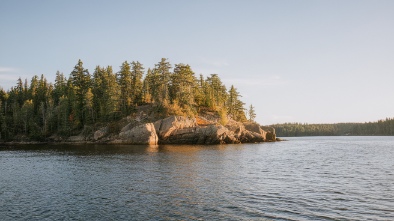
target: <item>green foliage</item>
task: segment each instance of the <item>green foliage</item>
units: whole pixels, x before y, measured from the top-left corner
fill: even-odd
[[[134,61],[130,64],[132,64],[131,79],[131,99],[133,104],[141,104],[142,102],[142,90],[143,84],[142,80],[144,72],[144,69],[142,64],[137,61],[138,62],[134,62]]]
[[[219,117],[220,115],[220,121],[218,122],[222,125],[226,125],[227,124],[229,120],[227,116],[227,112],[225,108],[224,107],[222,108],[218,111]]]
[[[176,64],[178,65],[175,65],[174,72],[171,76],[171,99],[174,103],[175,100],[180,106],[184,108],[188,108],[194,105],[195,105],[193,90],[196,84],[196,79],[194,73],[189,65],[180,64]]]
[[[209,78],[208,76],[206,80],[205,80],[203,88],[205,100],[205,104],[206,106],[211,108],[214,110],[218,110],[221,108],[219,107],[224,107],[228,96],[227,91],[225,86],[221,81],[217,74],[211,74]]]
[[[234,120],[239,121],[245,121],[246,119],[245,113],[244,112],[245,108],[244,107],[244,103],[238,98],[241,97],[241,96],[234,86],[232,85],[230,89],[228,94],[228,98],[227,105],[228,113]]]
[[[270,125],[275,128],[278,136],[286,137],[305,136],[342,136],[346,135],[353,136],[390,136],[394,135],[394,118],[387,118],[384,120],[379,120],[378,122],[358,123],[349,123],[327,124],[312,124],[290,123]]]
[[[169,86],[171,78],[171,71],[170,73],[171,66],[167,59],[164,58],[163,57],[159,63],[155,65],[155,67],[152,71],[152,73],[149,80],[149,84],[151,89],[151,94],[154,102],[160,105],[163,105],[164,103],[169,101]]]
[[[132,84],[132,77],[131,68],[128,62],[126,60],[122,65],[120,70],[117,75],[117,79],[120,90],[119,100],[120,102],[120,108],[123,114],[129,114],[131,105],[132,105],[133,100],[132,91],[133,91]]]
[[[248,111],[249,119],[250,122],[254,122],[256,117],[256,115],[255,110],[253,105],[251,104]]]
[[[71,73],[70,79],[71,79],[74,91],[75,91],[75,101],[74,99],[75,104],[73,107],[73,112],[75,115],[77,121],[79,121],[78,123],[78,127],[82,127],[85,122],[84,113],[83,115],[84,109],[84,100],[85,94],[91,86],[91,82],[90,75],[87,69],[84,69],[82,60],[79,60],[73,71]]]

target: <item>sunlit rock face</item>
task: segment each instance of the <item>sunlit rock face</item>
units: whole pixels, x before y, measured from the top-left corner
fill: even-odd
[[[143,124],[121,132],[120,133],[119,135],[120,143],[137,144],[157,145],[158,143],[158,137],[154,126],[153,123],[146,123],[148,124]]]
[[[273,128],[263,127],[256,123],[242,123],[230,119],[225,126],[219,124],[217,119],[209,119],[201,117],[193,118],[181,116],[171,116],[166,118],[158,120],[153,123],[139,124],[135,122],[129,123],[121,128],[117,134],[108,136],[108,127],[104,127],[96,131],[93,137],[93,141],[98,142],[103,142],[125,144],[142,144],[146,145],[169,144],[203,144],[207,145],[214,144],[256,143],[276,140],[275,130]]]

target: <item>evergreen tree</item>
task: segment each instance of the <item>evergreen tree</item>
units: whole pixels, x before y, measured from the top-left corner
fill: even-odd
[[[80,59],[72,72],[70,78],[72,79],[72,83],[75,91],[75,100],[76,104],[74,109],[73,110],[74,113],[80,124],[79,126],[81,126],[85,123],[85,119],[83,117],[83,111],[85,94],[88,90],[90,86],[91,82],[90,75],[87,69],[84,69],[83,64],[83,63]]]
[[[142,96],[142,102],[145,103],[151,103],[153,102],[152,93],[152,89],[153,89],[150,84],[152,80],[153,76],[151,69],[148,69],[147,74],[144,79],[143,81]]]
[[[94,119],[93,102],[93,96],[94,96],[92,92],[91,88],[89,88],[85,95],[84,102],[84,118],[86,123],[89,124],[94,123]]]
[[[253,105],[251,104],[248,111],[249,119],[250,122],[254,122],[256,117],[256,115],[255,110]]]
[[[153,77],[151,82],[151,85],[157,88],[157,92],[153,94],[154,100],[160,104],[163,104],[168,103],[169,99],[169,88],[168,88],[171,78],[171,71],[170,73],[171,66],[167,59],[163,58],[162,58],[160,62],[156,64],[154,69],[153,70]]]
[[[131,107],[133,102],[134,102],[132,94],[133,89],[132,86],[132,77],[131,68],[128,62],[126,61],[122,63],[121,70],[118,72],[117,77],[118,82],[120,89],[120,93],[119,97],[120,101],[120,108],[123,114],[129,114],[130,112],[130,107]]]
[[[58,104],[61,97],[66,95],[67,93],[67,80],[64,75],[64,74],[57,71],[56,74],[54,87],[53,94],[54,103],[57,105]]]
[[[227,93],[225,85],[223,84],[217,74],[211,74],[211,76],[207,78],[205,86],[205,90],[206,102],[207,106],[213,109],[220,109],[222,106],[224,109],[227,98]]]
[[[132,91],[132,96],[133,104],[137,105],[142,103],[142,89],[143,85],[142,78],[144,73],[144,69],[141,63],[132,61],[134,62],[130,63],[132,64],[132,70],[131,74],[132,86],[131,85]]]
[[[117,82],[117,78],[116,74],[114,74],[111,66],[104,68],[97,66],[94,73],[93,82],[93,88],[92,92],[93,96],[92,101],[93,108],[99,118],[103,121],[107,121],[116,118],[119,107],[119,99],[121,91]]]
[[[228,114],[235,120],[240,121],[244,121],[246,118],[244,112],[244,103],[239,99],[240,95],[239,93],[233,85],[232,85],[229,91],[228,98],[227,106]]]
[[[196,84],[196,79],[194,73],[191,69],[189,65],[180,64],[176,64],[178,65],[175,65],[174,72],[171,77],[171,99],[172,101],[176,101],[181,107],[186,108],[190,107],[193,105],[195,105],[193,89],[195,88]]]

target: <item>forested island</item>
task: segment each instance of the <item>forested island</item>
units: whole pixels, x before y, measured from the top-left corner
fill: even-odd
[[[241,143],[276,141],[275,130],[269,127],[263,127],[254,122],[256,114],[252,104],[246,112],[245,105],[240,99],[241,95],[232,84],[228,90],[217,74],[211,74],[205,78],[201,75],[197,77],[188,64],[177,64],[173,67],[167,59],[163,59],[145,72],[143,65],[137,61],[122,63],[118,72],[114,72],[112,66],[102,67],[97,65],[92,74],[83,67],[83,63],[80,59],[68,77],[58,71],[54,83],[48,82],[44,75],[32,77],[30,81],[19,78],[15,86],[6,91],[0,88],[0,142],[83,142],[146,144],[173,143],[202,144]]]
[[[394,118],[387,118],[384,120],[380,120],[376,122],[356,123],[348,123],[326,124],[312,124],[292,123],[288,123],[271,125],[271,127],[274,127],[278,136],[286,137],[307,136],[394,136]]]

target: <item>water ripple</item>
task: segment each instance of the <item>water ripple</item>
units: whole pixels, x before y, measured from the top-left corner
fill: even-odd
[[[90,145],[68,146],[58,145],[54,146],[0,147],[0,220],[217,220],[394,220],[394,137],[317,137],[315,138],[290,138],[288,142],[241,145],[215,146],[160,146],[154,152],[147,146],[120,146]]]

